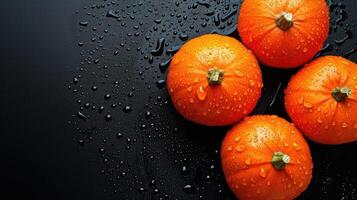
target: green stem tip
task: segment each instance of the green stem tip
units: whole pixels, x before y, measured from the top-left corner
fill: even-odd
[[[332,93],[332,97],[338,102],[342,102],[344,101],[351,95],[352,91],[349,87],[335,87],[337,88],[333,89]]]
[[[293,25],[294,24],[293,21],[293,14],[291,13],[284,12],[280,14],[276,19],[276,24],[282,31],[286,31],[290,29]]]
[[[272,157],[272,164],[276,170],[281,170],[285,169],[286,165],[290,162],[290,157],[288,155],[281,152],[275,152]]]
[[[215,67],[216,68],[212,68],[208,70],[208,75],[207,77],[209,85],[220,85],[222,83],[224,74],[223,70],[219,69]]]

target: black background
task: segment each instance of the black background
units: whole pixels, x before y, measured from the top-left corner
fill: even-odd
[[[166,39],[165,50],[181,45],[185,40],[205,33],[216,32],[238,37],[235,31],[236,11],[241,1],[211,1],[209,6],[203,1],[115,1],[86,1],[80,0],[42,1],[38,0],[18,1],[0,1],[0,18],[1,22],[0,41],[1,68],[0,77],[1,126],[0,131],[0,181],[1,185],[0,200],[9,194],[13,200],[24,196],[28,199],[185,199],[235,199],[226,186],[220,167],[218,149],[227,128],[210,128],[198,126],[184,120],[173,110],[165,89],[156,81],[165,79],[165,70],[158,65],[171,57],[170,52],[154,57],[150,63],[151,51],[161,37]],[[299,199],[357,199],[356,189],[357,185],[355,154],[356,144],[329,146],[310,143],[314,161],[314,178],[309,188]],[[355,50],[356,42],[355,12],[357,8],[353,0],[334,2],[331,7],[331,34],[325,49],[321,54],[343,55],[357,62]],[[296,70],[281,71],[263,67],[265,85],[262,98],[254,113],[277,114],[288,119],[283,109],[283,90],[291,76]],[[106,17],[109,10],[115,11],[118,18]],[[77,118],[78,111],[86,115],[86,119]],[[100,106],[106,107],[102,113],[97,110]],[[105,118],[109,113],[112,117],[108,122]],[[108,100],[104,98],[105,94],[112,95]],[[219,22],[214,20],[219,12]],[[86,27],[79,22],[89,22]],[[338,42],[346,36],[350,36],[344,41]],[[90,90],[95,85],[99,90]],[[124,112],[125,106],[131,107]]]

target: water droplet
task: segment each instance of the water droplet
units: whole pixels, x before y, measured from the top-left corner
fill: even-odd
[[[77,117],[83,120],[86,120],[87,118],[87,116],[83,114],[83,113],[79,111],[77,114]]]
[[[245,149],[246,148],[245,145],[241,144],[238,144],[236,147],[236,151],[241,152],[243,152]]]
[[[131,112],[132,108],[129,106],[125,106],[123,109],[124,114],[125,113],[127,113]]]
[[[188,92],[192,92],[193,89],[192,86],[188,87],[187,90]]]
[[[98,89],[97,86],[92,86],[91,89],[92,91],[96,91]]]
[[[265,169],[262,167],[259,172],[259,174],[262,178],[266,178],[267,175]]]
[[[235,139],[236,142],[239,142],[241,138],[242,137],[237,136]]]
[[[243,77],[244,75],[242,72],[238,71],[234,71],[235,75],[239,77]]]
[[[150,118],[152,114],[151,113],[150,111],[146,111],[145,116],[146,119]]]
[[[305,53],[309,50],[305,47],[303,49],[304,54]]]
[[[320,124],[324,123],[322,122],[324,121],[320,118],[322,117],[318,117],[317,122]]]
[[[347,128],[348,126],[348,124],[346,123],[342,123],[342,128]]]
[[[253,80],[248,81],[250,82],[250,86],[253,87],[255,85],[255,81]]]
[[[228,148],[228,151],[232,151],[233,148],[231,144]]]
[[[151,54],[155,56],[159,56],[162,55],[163,51],[164,51],[165,39],[166,38],[160,38],[157,42],[156,48],[151,51]]]
[[[206,90],[202,87],[204,86],[200,86],[197,90],[196,92],[197,96],[200,101],[204,101],[206,99],[207,95],[207,91],[204,91]]]
[[[190,98],[189,101],[191,104],[194,104],[195,102],[193,98]]]
[[[248,157],[245,161],[246,166],[247,165],[250,165],[251,163],[251,159],[249,158]]]
[[[117,138],[120,138],[124,135],[122,133],[118,132],[116,135]]]
[[[305,103],[303,104],[305,108],[309,109],[313,108],[313,104],[307,102],[303,102]]]
[[[113,18],[119,18],[119,16],[114,12],[116,11],[110,10],[109,10],[106,15],[106,17]]]
[[[108,113],[105,117],[106,122],[107,121],[111,121],[112,120],[112,116],[109,114]]]
[[[195,190],[193,186],[188,184],[183,187],[184,192],[189,193],[194,193]]]
[[[299,99],[298,103],[300,104],[300,105],[304,103],[304,97],[302,95]]]
[[[111,98],[111,95],[110,94],[106,94],[104,97],[105,100],[107,100]]]
[[[293,148],[297,151],[301,150],[302,148],[300,145],[295,142],[293,144]]]
[[[89,22],[87,21],[83,21],[79,23],[81,26],[88,26]]]
[[[164,88],[166,84],[166,81],[162,79],[163,80],[159,80],[156,82],[156,86],[160,89]]]

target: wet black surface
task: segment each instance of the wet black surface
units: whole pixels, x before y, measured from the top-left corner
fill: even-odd
[[[207,128],[187,122],[176,113],[172,106],[165,88],[165,74],[171,57],[185,41],[206,33],[219,33],[239,38],[236,29],[236,12],[240,4],[240,0],[220,0],[134,1],[130,0],[104,1],[64,0],[60,1],[0,1],[2,25],[1,42],[2,73],[0,72],[2,116],[1,143],[0,181],[7,186],[1,188],[0,196],[10,194],[14,197],[33,199],[235,199],[227,187],[221,170],[219,154],[220,143],[228,127],[218,128]],[[310,143],[314,162],[314,177],[309,189],[298,199],[357,199],[357,163],[353,160],[357,143],[337,146],[327,146]],[[356,37],[357,29],[355,12],[357,5],[353,0],[331,1],[331,29],[328,41],[321,55],[342,55],[357,62]],[[279,70],[262,67],[264,78],[263,95],[254,113],[276,114],[288,119],[283,107],[283,92],[291,76],[296,70]]]

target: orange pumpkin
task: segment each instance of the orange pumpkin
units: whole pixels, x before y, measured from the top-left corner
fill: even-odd
[[[268,116],[260,115],[246,118],[229,131],[223,141],[221,149],[221,160],[224,174],[229,186],[236,196],[241,200],[290,200],[295,198],[307,188],[312,177],[312,169],[313,165],[308,145],[300,132],[290,123],[283,119],[276,116]]]
[[[207,34],[191,40],[184,45],[182,47],[172,59],[167,77],[167,87],[173,103],[176,109],[183,117],[196,123],[211,126],[219,126],[228,125],[238,121],[251,112],[254,108],[261,94],[261,89],[263,85],[261,72],[255,56],[237,40],[229,37],[213,34]]]
[[[248,0],[244,0],[240,10],[238,25],[238,30],[243,42],[248,48],[252,50],[259,60],[264,64],[272,67],[283,68],[291,68],[299,66],[311,60],[316,53],[322,48],[324,43],[327,38],[329,30],[329,9],[325,0]]]
[[[316,142],[326,144],[340,144],[357,141],[357,65],[350,61],[341,57],[333,56],[326,56],[315,60],[301,69],[291,80],[286,90],[285,103],[286,110],[293,121],[297,126],[307,137]]]

